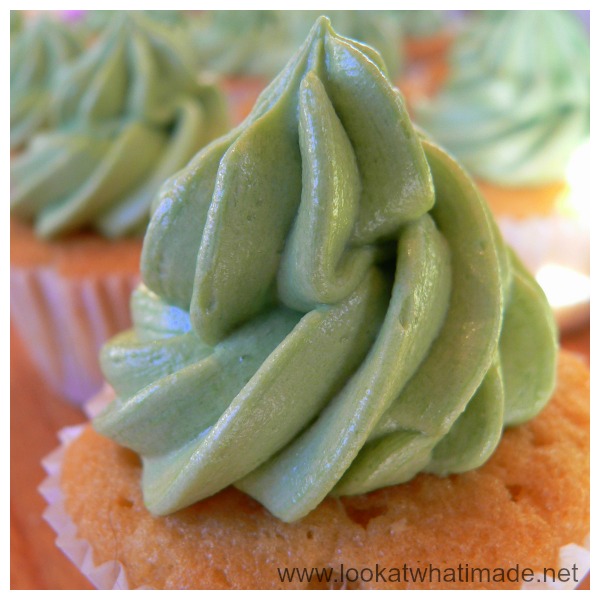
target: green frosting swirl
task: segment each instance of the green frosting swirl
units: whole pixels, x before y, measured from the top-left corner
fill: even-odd
[[[590,56],[589,43],[582,28],[574,16],[565,11],[494,11],[475,21],[457,42],[451,56],[451,75],[439,95],[430,101],[424,101],[416,107],[416,120],[443,145],[453,152],[472,174],[501,185],[540,185],[562,180],[572,151],[590,135]]]
[[[491,455],[505,426],[528,420],[544,406],[555,384],[556,332],[550,309],[540,288],[506,248],[472,181],[446,153],[414,132],[401,97],[380,69],[380,57],[371,49],[335,34],[326,18],[320,18],[295,58],[262,94],[248,119],[226,136],[212,143],[164,185],[144,241],[141,285],[132,297],[133,329],[114,338],[102,351],[101,364],[118,397],[93,423],[99,431],[142,455],[144,499],[152,512],[166,515],[233,484],[258,500],[279,518],[289,522],[307,514],[328,494],[357,494],[411,479],[417,472],[456,473],[477,467]]]
[[[75,37],[60,23],[50,18],[39,16],[23,28],[19,27],[14,39],[11,39],[10,62],[10,122],[11,132],[10,137],[11,149],[17,148],[26,142],[39,130],[46,126],[49,115],[49,107],[52,87],[55,81],[57,71],[65,64],[74,59],[80,52],[81,48]],[[11,11],[11,37],[14,18],[20,18],[19,11]]]
[[[272,77],[280,71],[304,40],[316,18],[322,13],[316,11],[270,10],[264,11],[209,11],[198,20],[193,35],[203,66],[222,74]],[[346,36],[378,48],[391,75],[396,76],[402,69],[402,57],[401,52],[402,31],[395,19],[389,19],[395,11],[328,11],[328,15],[336,28]]]
[[[53,130],[35,137],[26,152],[11,164],[11,210],[21,218],[34,220],[37,233],[44,237],[56,237],[89,226],[109,238],[138,232],[147,225],[150,204],[162,182],[179,169],[204,145],[227,130],[225,101],[214,86],[200,83],[195,73],[193,53],[174,32],[141,14],[121,14],[93,47],[72,65],[61,72],[50,102]]]

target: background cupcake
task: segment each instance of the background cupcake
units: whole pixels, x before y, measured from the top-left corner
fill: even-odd
[[[548,263],[558,264],[584,274],[589,274],[589,230],[582,207],[589,202],[581,188],[585,180],[585,146],[589,137],[590,111],[590,56],[587,36],[575,16],[566,11],[490,11],[473,18],[452,49],[449,76],[439,93],[429,100],[425,98],[415,106],[418,122],[456,156],[478,180],[481,190],[499,219],[503,232],[520,253],[530,269],[536,272]],[[537,241],[537,252],[529,241],[533,236]],[[540,246],[547,250],[539,253]]]
[[[214,86],[200,83],[196,75],[193,52],[171,30],[140,14],[119,14],[93,47],[57,75],[48,100],[48,128],[34,137],[24,152],[11,162],[11,212],[14,222],[11,227],[11,315],[47,377],[73,401],[82,401],[102,383],[95,356],[102,341],[128,323],[128,295],[136,280],[141,242],[122,239],[143,232],[149,217],[150,203],[164,179],[182,167],[196,151],[226,129],[228,121],[223,97]]]

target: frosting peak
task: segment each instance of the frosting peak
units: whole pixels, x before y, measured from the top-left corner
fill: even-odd
[[[262,94],[250,116],[238,128],[208,146],[163,186],[143,245],[142,284],[132,298],[134,329],[112,340],[102,352],[102,366],[118,397],[94,422],[98,430],[142,455],[144,496],[151,512],[168,514],[235,483],[285,521],[303,517],[328,494],[354,494],[406,481],[423,469],[443,474],[471,469],[485,461],[498,442],[503,426],[531,418],[546,402],[554,384],[555,332],[550,311],[539,287],[507,251],[486,208],[469,178],[449,156],[414,132],[401,97],[380,68],[380,57],[370,48],[337,35],[322,17],[287,67]]]

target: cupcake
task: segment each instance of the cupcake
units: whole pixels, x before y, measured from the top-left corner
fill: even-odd
[[[470,178],[448,154],[413,129],[400,94],[385,74],[379,55],[368,47],[337,35],[325,17],[318,19],[300,50],[260,97],[250,116],[238,127],[206,148],[163,186],[143,242],[142,283],[132,296],[133,329],[114,337],[102,351],[102,366],[115,398],[65,453],[60,479],[61,532],[68,522],[100,561],[119,559],[130,587],[306,588],[309,582],[278,579],[284,569],[350,565],[356,572],[401,561],[414,567],[430,549],[435,561],[495,560],[498,568],[510,568],[545,535],[551,540],[531,564],[537,569],[542,559],[557,563],[559,547],[588,531],[583,467],[578,462],[560,500],[572,503],[570,525],[553,538],[554,524],[539,501],[525,519],[508,494],[544,495],[556,488],[556,480],[529,481],[534,474],[549,474],[532,453],[537,442],[570,451],[585,463],[585,374],[566,358],[561,362],[565,376],[546,421],[533,425],[555,390],[557,351],[555,324],[542,291],[505,244]],[[401,582],[370,578],[361,587],[402,587]],[[577,413],[572,430],[559,415],[570,409]],[[570,381],[577,387],[575,408],[569,404]],[[411,551],[398,553],[402,540],[413,541]],[[496,452],[504,428],[511,429]],[[539,537],[531,538],[531,516]]]
[[[41,15],[34,18],[23,27],[20,23],[20,12],[11,10],[10,92],[10,136],[11,152],[20,149],[37,132],[47,126],[50,115],[50,99],[57,72],[61,67],[74,59],[81,51],[80,44],[65,26],[49,17]],[[14,23],[16,30],[13,38],[13,18],[18,20]]]
[[[48,102],[49,127],[35,136],[22,154],[11,161],[11,243],[11,313],[20,330],[21,336],[50,380],[63,382],[59,389],[72,401],[83,401],[103,383],[96,359],[82,359],[95,356],[102,342],[129,323],[128,297],[137,279],[142,234],[148,221],[151,201],[163,181],[186,164],[196,151],[227,129],[224,100],[215,87],[197,81],[190,52],[169,30],[139,15],[120,15],[99,41],[68,68],[59,73]],[[50,343],[42,353],[38,340],[44,338]],[[76,373],[81,384],[74,385],[70,373]],[[108,265],[103,253],[116,259]],[[133,244],[129,236],[138,236]],[[109,283],[107,275],[117,279]],[[116,296],[111,289],[121,290]]]
[[[589,137],[590,101],[589,43],[582,28],[575,17],[566,11],[492,11],[472,20],[472,24],[457,41],[452,51],[450,74],[439,94],[430,100],[424,99],[416,106],[416,121],[456,156],[476,178],[485,198],[500,221],[501,228],[532,271],[536,272],[555,257],[535,255],[527,241],[537,232],[542,232],[541,244],[548,247],[568,248],[571,244],[580,248],[572,260],[562,265],[589,275],[589,230],[580,213],[573,215],[583,201],[574,198],[570,187],[580,187],[581,169],[576,167],[579,181],[566,181],[570,165]]]

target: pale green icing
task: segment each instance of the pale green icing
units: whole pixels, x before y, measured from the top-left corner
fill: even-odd
[[[198,49],[202,66],[225,75],[242,76],[262,76],[270,79],[281,70],[304,40],[315,20],[324,11],[268,10],[264,11],[208,11],[200,17],[192,27],[194,43]],[[377,48],[382,55],[391,75],[396,77],[403,68],[402,47],[402,31],[393,15],[394,11],[347,11],[325,11],[338,32],[346,36]]]
[[[144,500],[152,513],[167,514],[207,497],[232,484],[256,498],[277,517],[290,522],[307,514],[329,494],[356,494],[407,481],[419,472],[455,473],[481,466],[494,450],[504,427],[530,418],[546,404],[555,383],[556,333],[549,306],[537,284],[508,252],[485,205],[469,177],[443,150],[414,132],[401,97],[378,66],[379,57],[333,31],[327,19],[320,18],[295,58],[262,94],[250,116],[239,127],[206,148],[162,187],[144,242],[141,285],[132,298],[134,328],[109,342],[100,356],[104,372],[118,397],[93,423],[99,431],[142,455]]]
[[[201,83],[195,73],[193,52],[175,32],[140,14],[125,13],[118,16],[94,46],[58,76],[49,103],[51,128],[33,139],[26,152],[11,163],[11,211],[20,217],[34,221],[37,234],[50,238],[64,235],[83,228],[91,228],[108,237],[121,236],[141,231],[148,223],[150,203],[164,180],[185,165],[198,150],[227,129],[225,101],[215,86]]]
[[[17,148],[24,144],[37,132],[48,124],[51,91],[56,79],[57,72],[62,66],[71,61],[80,53],[81,48],[76,39],[63,24],[49,17],[39,16],[23,27],[19,26],[12,39],[13,15],[19,20],[21,14],[17,11],[11,11],[10,89],[10,105],[11,149]]]
[[[416,108],[416,120],[437,140],[457,157],[471,173],[483,179],[502,185],[539,185],[562,180],[572,152],[589,136],[590,120],[590,49],[586,34],[574,16],[565,11],[496,11],[473,21],[471,26],[457,41],[451,57],[450,77],[436,98],[422,101]]]

